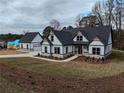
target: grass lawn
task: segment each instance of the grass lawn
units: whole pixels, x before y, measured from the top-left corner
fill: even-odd
[[[20,51],[15,50],[11,50],[7,49],[9,50],[0,50],[0,55],[7,55],[14,54],[18,54],[25,53]]]
[[[110,62],[105,64],[91,64],[84,62],[82,61],[84,60],[78,61],[73,61],[65,63],[61,63],[49,62],[37,59],[29,58],[16,58],[4,59],[0,59],[0,63],[9,64],[9,66],[21,68],[33,71],[33,72],[37,71],[35,72],[42,73],[48,75],[60,76],[67,77],[77,77],[85,79],[94,78],[110,76],[117,75],[123,72],[124,72],[124,53],[122,52],[120,52],[114,51],[110,58],[109,57]]]
[[[28,90],[28,91],[21,87],[16,85],[16,84],[13,83],[1,77],[0,78],[0,93],[35,93],[33,92]]]

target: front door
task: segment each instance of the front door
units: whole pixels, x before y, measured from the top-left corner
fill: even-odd
[[[78,46],[78,54],[82,54],[82,46]]]

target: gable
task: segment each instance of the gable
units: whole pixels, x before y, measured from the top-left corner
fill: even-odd
[[[98,37],[95,37],[91,43],[89,44],[91,45],[95,45],[99,46],[100,44],[100,46],[103,45],[104,45]]]
[[[34,42],[41,42],[42,40],[42,38],[40,34],[37,34],[33,40],[31,41]]]
[[[54,45],[62,45],[62,44],[56,35],[51,31],[48,37],[48,38],[52,43]],[[54,41],[51,41],[51,36],[54,36]]]
[[[73,41],[77,41],[77,36],[82,36],[83,38],[83,42],[88,42],[88,41],[84,35],[79,31],[75,37],[74,37]]]
[[[26,33],[20,40],[20,43],[31,43],[38,33],[39,32],[31,32],[29,33],[30,32]]]
[[[49,45],[49,43],[47,39],[45,37],[44,40],[42,42],[43,45]]]

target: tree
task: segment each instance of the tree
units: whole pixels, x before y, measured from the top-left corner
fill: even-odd
[[[123,13],[122,14],[123,10],[122,12],[123,6],[123,2],[122,1],[124,0],[108,0],[104,2],[102,1],[101,3],[100,1],[95,3],[94,7],[92,9],[92,13],[96,16],[97,16],[98,19],[100,24],[103,25],[109,25],[115,27],[117,28],[115,29],[120,29],[121,30],[122,29]]]
[[[79,13],[79,16],[78,14],[76,18],[75,25],[76,27],[80,27],[80,22],[83,16],[82,17]]]
[[[108,18],[108,25],[112,25],[112,14],[114,7],[114,0],[107,0],[106,4],[107,10],[108,16],[107,14]]]
[[[98,23],[97,21],[98,21],[96,16],[90,15],[89,16],[83,17],[82,18],[80,22],[79,21],[79,26],[82,27],[93,27],[99,24]]]
[[[72,26],[68,26],[66,29],[70,30],[74,28]]]
[[[50,26],[47,26],[43,31],[43,36],[48,37],[51,30],[55,29]]]
[[[58,20],[54,19],[50,21],[50,26],[54,28],[56,30],[60,30],[60,22]]]
[[[97,18],[100,25],[101,25],[105,24],[103,22],[103,16],[102,12],[103,14],[102,6],[100,2],[100,0],[98,3],[97,1],[92,9],[92,12]]]
[[[123,12],[122,8],[123,10],[123,1],[121,0],[116,0],[116,7],[118,11],[118,15],[119,23],[119,30],[123,29],[122,28],[122,19],[123,15],[122,10]]]

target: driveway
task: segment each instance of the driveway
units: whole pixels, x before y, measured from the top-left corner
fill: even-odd
[[[34,56],[28,53],[26,54],[19,54],[7,55],[0,55],[0,58],[14,58],[27,57],[31,57]]]
[[[0,58],[15,58],[28,57],[34,57],[32,56],[37,55],[37,52],[26,52],[28,53],[16,54],[4,55],[0,55]]]

